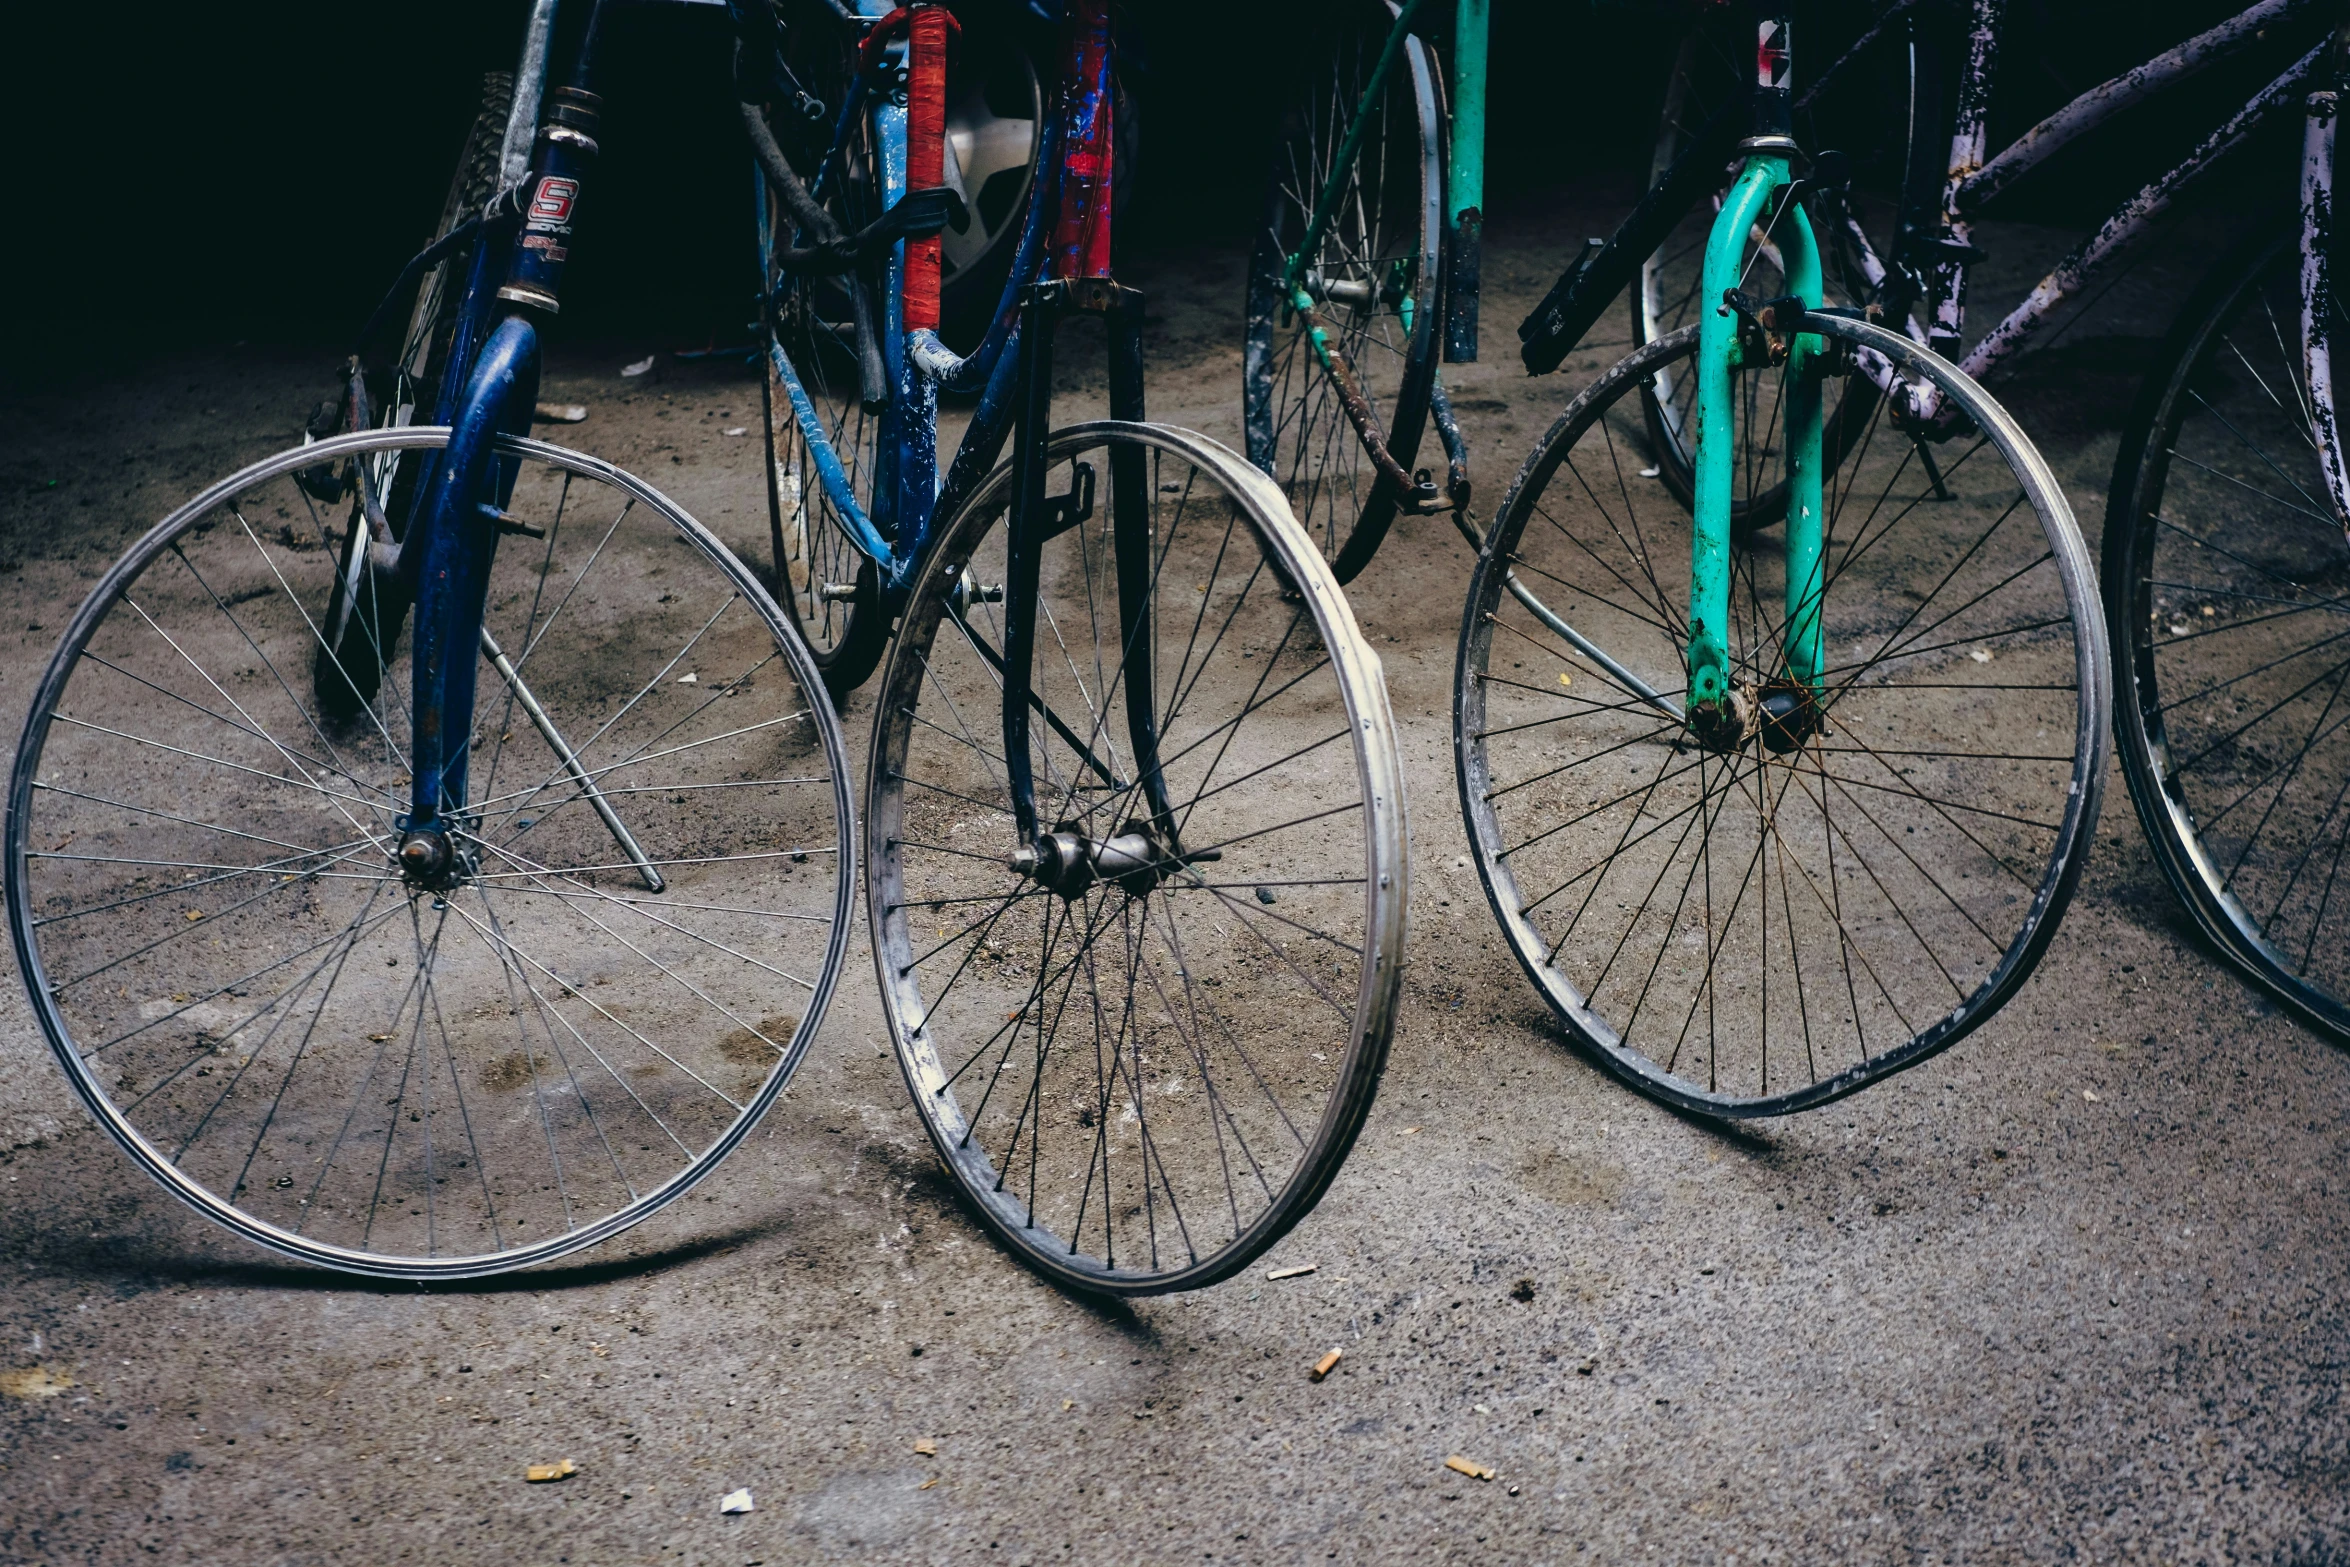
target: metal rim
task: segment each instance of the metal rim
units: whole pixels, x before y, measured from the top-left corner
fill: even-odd
[[[19,743],[12,781],[5,842],[11,936],[33,1009],[61,1066],[91,1114],[151,1178],[222,1226],[281,1255],[355,1274],[384,1278],[455,1279],[500,1273],[565,1256],[609,1238],[665,1206],[703,1179],[754,1126],[789,1080],[821,1024],[846,951],[856,840],[845,755],[836,720],[821,702],[811,708],[832,774],[833,811],[842,833],[830,935],[824,963],[788,1050],[752,1101],[718,1141],[665,1183],[626,1207],[562,1236],[492,1254],[453,1258],[390,1256],[316,1242],[257,1219],[173,1171],[167,1158],[116,1110],[81,1067],[31,930],[28,848],[25,837],[38,765],[55,706],[89,639],[124,589],[192,523],[245,489],[322,462],[376,452],[446,446],[448,427],[408,426],[348,435],[279,453],[221,480],[168,515],[119,558],[77,610],[38,687]],[[805,692],[822,689],[814,665],[757,579],[699,522],[643,481],[599,459],[527,438],[499,437],[499,451],[603,482],[665,517],[766,618]]]
[[[2098,816],[2107,761],[2111,683],[2104,623],[2084,543],[2058,481],[2009,415],[1957,369],[1896,333],[1857,320],[1811,317],[1805,329],[1882,354],[1904,374],[1933,380],[1968,415],[2007,461],[2034,508],[2059,573],[2075,633],[2076,717],[2071,788],[2029,913],[1992,970],[1960,1005],[1891,1051],[1793,1091],[1753,1098],[1722,1094],[1667,1071],[1621,1042],[1613,1025],[1587,1007],[1568,977],[1548,960],[1548,941],[1523,914],[1513,868],[1503,859],[1498,820],[1483,803],[1490,782],[1483,740],[1484,688],[1477,676],[1491,648],[1491,614],[1506,591],[1511,559],[1534,504],[1577,435],[1662,364],[1694,353],[1698,328],[1687,328],[1628,355],[1571,403],[1522,468],[1487,537],[1464,615],[1456,665],[1456,777],[1465,821],[1489,903],[1522,968],[1578,1043],[1642,1094],[1696,1113],[1725,1118],[1786,1114],[1834,1101],[1945,1049],[1976,1028],[2011,997],[2043,953],[2078,882]]]
[[[1359,975],[1352,1037],[1313,1141],[1275,1201],[1231,1243],[1192,1266],[1155,1272],[1107,1267],[1059,1241],[1047,1246],[1018,1203],[1002,1194],[986,1152],[961,1144],[961,1111],[941,1093],[947,1074],[923,1025],[925,1000],[894,958],[911,949],[903,915],[891,911],[902,888],[895,838],[902,830],[902,797],[888,786],[913,724],[913,699],[928,671],[922,652],[941,615],[941,596],[1013,480],[1011,464],[1000,465],[942,528],[922,571],[884,676],[868,772],[866,883],[877,976],[894,1045],[917,1113],[971,1208],[1006,1247],[1037,1271],[1073,1288],[1109,1294],[1142,1295],[1201,1287],[1233,1275],[1294,1226],[1325,1192],[1361,1129],[1384,1069],[1400,987],[1408,860],[1400,765],[1380,662],[1359,634],[1342,593],[1270,481],[1219,444],[1195,433],[1166,426],[1100,421],[1057,430],[1047,443],[1048,459],[1119,440],[1162,451],[1210,471],[1244,507],[1261,546],[1288,572],[1329,652],[1345,704],[1365,811],[1365,933],[1372,950]]]

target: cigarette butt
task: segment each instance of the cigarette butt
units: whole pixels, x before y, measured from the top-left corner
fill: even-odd
[[[567,1458],[556,1462],[533,1464],[526,1466],[525,1476],[526,1482],[537,1483],[559,1481],[577,1472],[577,1465]]]
[[[1334,1370],[1341,1361],[1343,1352],[1340,1348],[1333,1348],[1318,1360],[1310,1370],[1310,1379],[1318,1383]]]
[[[1442,1467],[1480,1481],[1491,1481],[1496,1473],[1492,1468],[1456,1454],[1448,1457]]]

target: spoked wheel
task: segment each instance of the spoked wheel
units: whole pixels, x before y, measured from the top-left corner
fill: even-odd
[[[1824,493],[1824,660],[1812,711],[1769,721],[1784,704],[1785,556],[1775,533],[1736,546],[1732,560],[1731,673],[1755,719],[1743,736],[1701,741],[1684,719],[1692,536],[1688,511],[1657,480],[1638,477],[1639,390],[1661,372],[1693,369],[1695,328],[1636,351],[1576,399],[1532,455],[1488,537],[1464,620],[1457,676],[1459,783],[1488,898],[1522,965],[1573,1035],[1642,1093],[1709,1115],[1764,1116],[1821,1104],[1925,1058],[1981,1024],[2028,975],[2054,931],[2088,851],[2104,777],[2107,685],[2101,622],[2082,542],[2055,480],[2006,414],[1960,373],[1879,328],[1839,319],[1828,334],[1881,352],[1940,387],[1973,425],[1938,454],[1947,499],[1880,410]],[[1780,430],[1752,421],[1779,393],[1740,387],[1736,471],[1742,494],[1779,482]]]
[[[884,289],[867,269],[823,277],[789,277],[771,259],[779,245],[810,243],[763,177],[758,182],[757,229],[768,302],[762,390],[774,586],[836,700],[863,683],[879,663],[889,632],[879,601],[879,576],[871,559],[852,542],[848,515],[885,516],[877,495],[888,389],[880,358]],[[791,121],[770,108],[775,135],[803,181],[843,233],[855,232],[883,210],[868,120],[862,118],[836,152],[830,147],[830,126]],[[795,71],[837,113],[853,74],[854,39],[814,20],[792,31]]]
[[[606,1238],[680,1196],[741,1138],[782,1087],[817,1027],[837,975],[848,927],[850,806],[838,733],[805,653],[769,597],[717,538],[641,482],[592,459],[532,442],[510,442],[519,477],[509,511],[547,536],[505,540],[491,576],[462,840],[470,863],[438,893],[406,884],[393,857],[408,799],[409,699],[406,661],[390,663],[381,694],[350,722],[320,712],[306,678],[334,577],[337,539],[292,476],[322,448],[285,452],[220,483],[162,522],[105,576],[74,619],[33,701],[14,769],[7,829],[8,919],[36,1013],[89,1110],[146,1171],[207,1216],[280,1253],[351,1272],[419,1278],[476,1276],[548,1259]],[[448,432],[422,428],[338,438],[323,449],[336,458],[439,450]]]
[[[2350,556],[2320,468],[2320,445],[2303,368],[2298,227],[2293,223],[2232,255],[2185,309],[2124,438],[2106,520],[2104,554],[2123,770],[2159,865],[2204,930],[2243,971],[2334,1038],[2350,1040],[2350,958],[2342,939],[2350,908],[2350,878],[2343,875],[2350,820]],[[2337,303],[2332,331],[2345,330]]]
[[[1929,148],[1939,125],[1912,125],[1913,49],[1900,23],[1874,30],[1874,18],[1858,7],[1835,5],[1807,14],[1798,58],[1796,139],[1808,152],[1845,151],[1853,180],[1843,200],[1812,204],[1822,262],[1827,305],[1859,305],[1878,300],[1882,272],[1866,259],[1893,255],[1900,197],[1909,174],[1909,147]],[[1710,141],[1723,149],[1723,168],[1710,197],[1689,212],[1642,265],[1629,298],[1633,344],[1647,345],[1698,321],[1703,257],[1711,225],[1740,164],[1733,144],[1743,135],[1756,54],[1751,21],[1743,11],[1705,13],[1685,29],[1671,66],[1650,172],[1652,185],[1694,145]],[[1641,392],[1652,466],[1686,504],[1692,492],[1691,463],[1695,425],[1695,382],[1664,370]],[[1827,420],[1828,461],[1837,461],[1866,427],[1879,391],[1866,377],[1854,377],[1840,386]],[[1779,246],[1782,233],[1759,226],[1749,238],[1742,289],[1759,300],[1787,293]],[[1736,530],[1774,525],[1784,513],[1785,489],[1771,486],[1743,499],[1732,516]],[[1938,171],[1927,171],[1926,186],[1934,189]],[[1866,236],[1865,250],[1846,223]]]
[[[1049,494],[1075,497],[1043,551],[1028,745],[1042,842],[1024,855],[1006,774],[1000,672],[1009,469],[995,473],[945,529],[917,586],[884,680],[870,774],[868,898],[885,1009],[914,1100],[943,1159],[983,1222],[1039,1273],[1077,1289],[1138,1294],[1206,1285],[1241,1269],[1313,1207],[1354,1141],[1384,1067],[1399,979],[1406,875],[1398,764],[1382,677],[1330,576],[1268,481],[1205,437],[1157,426],[1105,423],[1072,427],[1051,437]],[[1138,776],[1137,713],[1156,724],[1163,816]],[[1122,617],[1114,513],[1128,514],[1130,589],[1148,613]]]
[[[1410,471],[1428,418],[1440,330],[1438,258],[1441,178],[1438,93],[1429,52],[1417,37],[1406,41],[1407,58],[1375,100],[1336,212],[1305,272],[1304,287],[1316,306],[1311,319],[1282,294],[1287,259],[1305,242],[1313,210],[1359,114],[1397,11],[1383,0],[1331,0],[1299,54],[1304,71],[1280,123],[1266,208],[1250,263],[1243,373],[1246,444],[1250,461],[1281,484],[1297,517],[1342,582],[1352,579],[1376,550],[1404,498],[1384,483],[1346,411],[1340,376],[1350,377],[1396,460]],[[1317,326],[1341,355],[1342,370],[1323,362],[1312,340]]]

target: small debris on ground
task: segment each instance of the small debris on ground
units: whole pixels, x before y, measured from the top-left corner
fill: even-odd
[[[1404,1129],[1402,1135],[1415,1135],[1421,1131],[1420,1126],[1412,1126]]]
[[[745,1487],[728,1493],[719,1500],[718,1509],[723,1515],[747,1514],[755,1510],[752,1493]]]
[[[561,404],[541,402],[534,407],[534,418],[537,422],[573,424],[582,422],[589,416],[586,405],[572,404]]]
[[[937,1485],[941,1477],[933,1476],[920,1484],[916,1489],[920,1491],[926,1491]]]
[[[1660,476],[1661,468],[1652,467],[1639,470],[1639,476],[1645,478],[1656,478]]]
[[[632,378],[644,376],[654,368],[657,356],[648,356],[643,359],[624,366],[621,371],[621,376]]]
[[[1519,1278],[1509,1292],[1511,1299],[1520,1303],[1530,1303],[1535,1299],[1536,1287],[1532,1278]]]
[[[741,437],[747,435],[747,429],[742,426],[723,429],[723,435],[729,437]]]
[[[1310,1380],[1318,1382],[1326,1378],[1339,1364],[1343,1355],[1342,1349],[1334,1347],[1318,1360],[1310,1370]]]
[[[567,1458],[555,1462],[530,1464],[526,1467],[525,1480],[531,1483],[540,1483],[560,1481],[578,1472],[578,1467],[573,1460]]]
[[[677,683],[683,684],[692,683],[698,683],[698,673],[690,672],[678,678]]]
[[[1480,1481],[1491,1481],[1496,1474],[1493,1468],[1456,1454],[1447,1457],[1442,1467]]]
[[[929,1438],[922,1438],[915,1441],[912,1447],[912,1451],[915,1455],[924,1456],[936,1456],[937,1448],[935,1441]]]
[[[56,1397],[76,1385],[71,1376],[62,1371],[40,1366],[0,1372],[0,1392],[13,1397],[31,1399]]]
[[[2101,1102],[2100,1097],[2093,1090],[2084,1089],[2081,1096],[2087,1101],[2093,1103]]]
[[[1256,886],[1255,891],[1255,896],[1261,904],[1271,905],[1277,902],[1277,896],[1271,888],[1264,886]]]
[[[1272,1270],[1266,1275],[1269,1280],[1276,1281],[1313,1274],[1318,1270],[1318,1264],[1305,1264]]]
[[[1970,651],[1968,656],[1971,661],[1986,664],[1994,660],[1992,652],[1986,649],[1976,649]]]

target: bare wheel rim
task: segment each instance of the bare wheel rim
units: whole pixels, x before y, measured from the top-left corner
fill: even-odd
[[[884,1005],[917,1110],[973,1209],[1025,1263],[1085,1290],[1140,1293],[1208,1284],[1244,1266],[1313,1207],[1352,1144],[1383,1069],[1400,971],[1404,864],[1397,761],[1380,672],[1334,585],[1268,482],[1213,441],[1166,427],[1101,423],[1058,432],[1050,443],[1053,494],[1094,484],[1094,511],[1045,546],[1033,728],[1041,827],[1079,838],[1112,839],[1149,814],[1134,777],[1110,530],[1116,490],[1151,513],[1155,706],[1176,843],[1156,875],[1056,889],[1016,868],[995,670],[1008,472],[1000,469],[946,528],[915,592],[881,690],[869,784],[868,893]],[[1303,595],[1285,601],[1276,560]]]
[[[1346,0],[1328,8],[1300,57],[1306,62],[1278,130],[1266,208],[1252,252],[1244,352],[1244,422],[1249,460],[1280,483],[1294,512],[1325,558],[1337,561],[1360,529],[1383,531],[1394,515],[1395,495],[1373,498],[1379,474],[1348,419],[1336,381],[1317,358],[1302,318],[1279,297],[1285,258],[1304,241],[1312,211],[1359,109],[1395,13],[1383,0]],[[1441,177],[1438,100],[1433,61],[1416,37],[1374,109],[1339,210],[1305,282],[1397,459],[1409,468],[1422,435],[1435,376]]]
[[[291,474],[302,465],[445,445],[445,428],[356,435],[278,455],[219,483],[158,525],[106,575],[76,616],[36,696],[14,767],[8,828],[11,933],[43,1029],[91,1113],[146,1171],[210,1218],[280,1253],[352,1272],[421,1278],[481,1275],[556,1257],[614,1234],[677,1197],[715,1166],[779,1092],[819,1024],[845,949],[852,823],[838,734],[803,647],[726,544],[646,485],[599,461],[528,440],[504,443],[519,473],[509,510],[547,532],[500,548],[490,590],[465,841],[477,865],[440,896],[405,888],[389,857],[406,791],[407,663],[394,657],[381,695],[348,722],[322,715],[310,682],[317,629],[348,519],[307,502]]]
[[[2298,229],[2290,225],[2238,251],[2187,308],[2124,445],[2106,527],[2107,610],[2115,643],[2123,769],[2159,863],[2205,930],[2242,970],[2337,1038],[2350,1037],[2350,1008],[2338,934],[2344,914],[2345,785],[2345,587],[2350,585],[2350,552],[2326,494],[2301,360]]]
[[[1834,320],[1828,335],[1874,349],[1942,387],[1973,423],[1939,453],[1946,501],[1881,411],[1825,493],[1825,650],[1820,725],[1754,731],[1728,752],[1702,747],[1682,723],[1689,574],[1689,515],[1658,481],[1638,473],[1639,386],[1695,353],[1694,328],[1635,352],[1574,401],[1537,448],[1495,523],[1464,618],[1456,687],[1462,805],[1490,903],[1521,964],[1575,1038],[1645,1094],[1711,1115],[1773,1115],[1830,1101],[1946,1048],[1999,1008],[2039,960],[2076,882],[2102,791],[2108,675],[2085,549],[2053,476],[2007,415],[1955,370],[1879,328]],[[1734,550],[1730,640],[1734,679],[1757,707],[1783,672],[1785,556],[1776,537],[1754,537]],[[1776,370],[1740,375],[1738,486],[1746,494],[1777,482]]]

